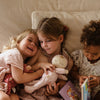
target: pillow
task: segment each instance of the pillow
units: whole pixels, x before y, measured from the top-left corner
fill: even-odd
[[[71,52],[75,50],[80,48],[81,47],[80,44],[80,36],[82,32],[82,29],[85,24],[89,23],[90,20],[96,20],[100,19],[100,11],[96,11],[82,12],[62,12],[58,11],[60,12],[56,11],[33,11],[32,14],[32,28],[37,28],[37,26],[40,20],[45,17],[50,17],[54,16],[59,18],[64,24],[68,26],[70,30],[69,31],[65,41],[65,48],[67,48],[69,52]]]

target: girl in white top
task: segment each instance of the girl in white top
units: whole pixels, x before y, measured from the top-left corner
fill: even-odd
[[[8,50],[0,54],[0,100],[19,100],[18,96],[16,94],[12,94],[12,93],[9,95],[6,94],[7,90],[7,84],[4,82],[3,81],[4,77],[6,73],[10,73],[12,74],[12,78],[13,78],[15,82],[19,84],[29,82],[40,77],[43,73],[43,69],[39,69],[38,71],[31,73],[27,73],[23,72],[24,68],[23,67],[24,64],[27,59],[36,55],[38,48],[38,39],[36,35],[35,30],[31,29],[27,29],[29,30],[26,30],[19,35],[16,39],[16,43],[13,45],[11,46],[14,46],[10,48],[13,48]],[[44,68],[45,69],[46,69],[45,67],[49,67],[49,65],[53,66],[50,64],[45,64]],[[42,67],[41,64],[37,64],[37,68]]]
[[[91,97],[92,97],[91,100],[100,100],[100,21],[92,21],[86,26],[85,26],[83,30],[83,34],[81,36],[81,42],[83,46],[83,49],[74,51],[72,54],[72,56],[76,66],[74,66],[72,72],[72,77],[73,75],[75,79],[79,79],[79,84],[76,85],[80,85],[83,83],[86,78],[89,78],[89,87],[92,88],[91,91],[92,89],[91,94],[92,92]]]

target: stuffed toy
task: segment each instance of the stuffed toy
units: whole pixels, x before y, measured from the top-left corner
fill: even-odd
[[[7,83],[7,92],[6,92],[9,96],[10,94],[12,89],[13,92],[17,92],[16,91],[15,87],[17,84],[12,77],[11,73],[7,73],[6,75],[5,73],[4,82]]]
[[[54,56],[52,60],[52,64],[56,66],[55,70],[52,72],[50,71],[49,70],[47,75],[45,72],[39,80],[32,81],[28,83],[24,84],[25,85],[24,88],[27,93],[31,93],[40,88],[50,83],[53,84],[55,81],[56,83],[56,81],[58,78],[63,80],[67,80],[66,74],[67,75],[68,74],[68,70],[65,69],[68,63],[67,59],[62,55],[58,55]]]

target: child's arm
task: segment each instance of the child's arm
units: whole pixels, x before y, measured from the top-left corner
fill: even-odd
[[[32,68],[34,71],[38,71],[37,70],[42,68],[43,69],[45,70],[43,71],[47,73],[47,70],[53,71],[55,68],[55,66],[50,63],[46,62],[41,62],[39,63],[38,63],[32,66]]]
[[[47,57],[42,54],[40,54],[38,58],[36,63],[34,64],[32,64],[32,70],[34,71],[38,71],[36,70],[43,68],[46,73],[46,69],[47,71],[48,69],[52,71],[53,70],[55,69],[55,66],[50,63],[48,63],[48,61]],[[31,64],[31,63],[28,62],[28,64]]]
[[[20,84],[20,83],[24,83],[29,82],[33,80],[37,79],[42,76],[43,72],[43,69],[41,69],[35,72],[31,73],[24,73],[23,70],[20,69],[14,66],[11,67],[12,76],[15,81]]]

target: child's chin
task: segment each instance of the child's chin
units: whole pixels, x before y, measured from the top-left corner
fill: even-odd
[[[50,55],[51,54],[53,53],[50,52],[45,52]]]
[[[88,59],[89,62],[94,63],[98,61],[99,59],[100,61],[100,58],[94,60],[90,60]]]

